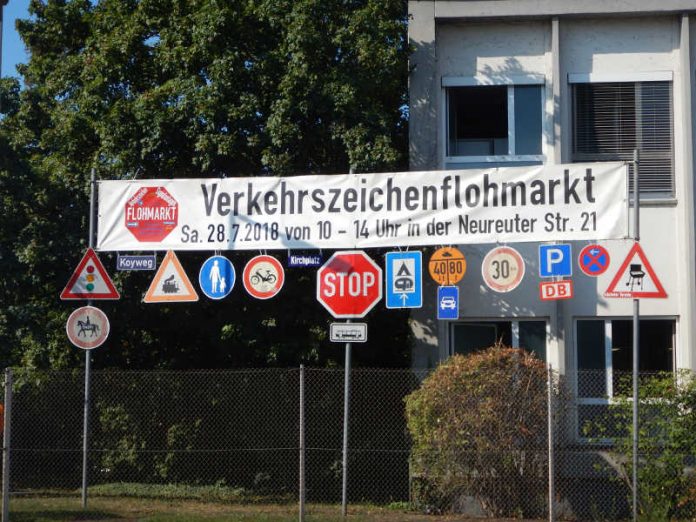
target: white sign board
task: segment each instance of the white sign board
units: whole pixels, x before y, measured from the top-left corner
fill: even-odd
[[[330,323],[330,342],[358,342],[363,343],[367,341],[367,323]]]
[[[625,237],[627,218],[626,192],[627,166],[621,162],[483,169],[372,174],[314,175],[284,178],[273,177],[106,181],[99,182],[98,251],[187,250],[332,249],[404,246],[616,239]]]

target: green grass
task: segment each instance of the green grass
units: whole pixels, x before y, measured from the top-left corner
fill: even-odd
[[[198,500],[124,497],[99,496],[92,494],[89,499],[87,511],[81,509],[80,495],[66,496],[12,496],[10,507],[12,522],[70,522],[74,521],[111,522],[296,522],[298,518],[298,504],[247,504],[219,502],[203,502]],[[461,517],[447,517],[427,516],[401,509],[401,505],[396,504],[386,507],[363,505],[350,505],[348,522],[417,522],[464,521]],[[340,514],[340,505],[313,504],[306,507],[306,522],[346,522]],[[141,490],[128,484],[131,493]],[[117,491],[117,487],[113,485],[105,491]],[[170,494],[178,491],[175,487]]]

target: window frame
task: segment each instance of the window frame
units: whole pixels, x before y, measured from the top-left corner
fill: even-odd
[[[599,317],[586,317],[580,316],[574,318],[573,325],[573,332],[574,340],[573,344],[574,352],[574,357],[573,359],[576,370],[573,388],[573,392],[578,404],[589,405],[607,405],[611,404],[614,397],[614,375],[612,351],[612,342],[613,338],[612,325],[612,321],[630,321],[633,317],[621,316]],[[604,335],[605,343],[604,348],[606,397],[579,397],[579,373],[584,370],[579,369],[578,323],[581,321],[604,321]],[[678,320],[677,316],[640,316],[640,321],[667,321],[673,323],[672,338],[672,345],[674,348],[672,356],[672,366],[671,371],[676,373],[676,352],[678,333]]]
[[[545,138],[548,131],[545,107],[546,103],[546,84],[544,75],[528,74],[526,75],[509,75],[504,78],[494,79],[479,76],[465,77],[443,76],[441,80],[442,95],[441,118],[442,125],[441,130],[443,138],[442,143],[442,155],[445,165],[452,163],[527,163],[532,162],[545,164],[547,155],[547,144]],[[493,87],[496,86],[507,86],[508,150],[508,155],[493,155],[473,156],[449,155],[449,104],[449,89],[459,87]],[[535,155],[510,153],[515,151],[515,119],[514,90],[515,86],[539,86],[541,101],[541,154]]]
[[[661,192],[653,191],[640,193],[640,200],[646,202],[674,202],[677,198],[676,168],[675,118],[674,95],[674,76],[672,71],[644,71],[640,72],[621,72],[613,73],[609,72],[591,73],[567,73],[569,100],[570,137],[569,146],[571,163],[611,161],[630,161],[616,153],[594,153],[576,152],[577,126],[575,85],[616,83],[631,84],[636,88],[637,84],[660,82],[670,84],[670,97],[669,101],[671,109],[670,120],[670,131],[671,149],[668,153],[671,157],[671,192]],[[636,107],[636,114],[640,114],[642,107]],[[630,189],[629,200],[633,200],[633,193]],[[637,125],[636,136],[640,135],[640,129]],[[633,183],[631,177],[629,184]],[[663,154],[668,155],[665,151]]]
[[[550,322],[549,317],[525,317],[521,318],[497,317],[488,317],[486,318],[466,318],[455,321],[449,322],[448,351],[448,355],[452,357],[455,353],[456,336],[455,331],[457,325],[465,324],[482,325],[489,323],[494,323],[509,322],[511,329],[511,340],[512,348],[520,348],[519,324],[523,322],[543,322],[545,326],[545,334],[546,338],[545,347],[545,357],[544,362],[548,364],[549,356]]]
[[[596,438],[585,436],[580,432],[581,427],[579,406],[603,406],[607,407],[615,403],[612,349],[612,321],[623,320],[632,320],[631,316],[610,316],[606,317],[588,316],[578,316],[573,318],[573,360],[575,371],[572,381],[572,389],[575,405],[574,425],[573,431],[578,442],[602,445],[614,443],[611,437]],[[578,343],[578,325],[579,321],[604,321],[604,334],[605,344],[604,348],[606,397],[579,397],[579,379],[580,371],[578,361],[579,354]],[[674,347],[672,355],[672,372],[677,376],[677,341],[679,337],[679,323],[678,316],[657,316],[648,315],[640,316],[639,320],[656,320],[669,321],[673,323],[672,336],[672,346]],[[626,398],[631,401],[632,397]]]

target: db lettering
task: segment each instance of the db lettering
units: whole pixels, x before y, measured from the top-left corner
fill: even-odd
[[[573,297],[573,286],[571,280],[562,280],[564,281],[545,282],[540,284],[540,296],[541,300],[554,300],[569,299]]]

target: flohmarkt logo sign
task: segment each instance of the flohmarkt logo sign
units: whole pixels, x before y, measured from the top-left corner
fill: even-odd
[[[620,163],[593,163],[550,166],[514,167],[509,168],[372,174],[318,175],[283,178],[272,177],[119,181],[99,182],[98,250],[215,250],[345,248],[540,241],[616,239],[625,237],[627,213],[626,197],[627,165]],[[134,195],[148,192],[168,194],[177,204],[177,219],[167,221],[172,228],[164,237],[139,237],[126,227]]]

